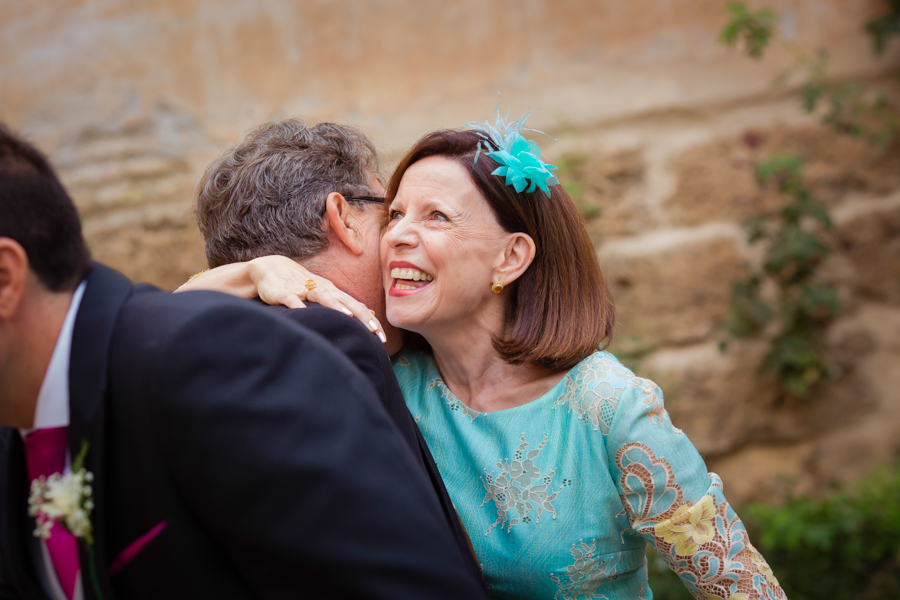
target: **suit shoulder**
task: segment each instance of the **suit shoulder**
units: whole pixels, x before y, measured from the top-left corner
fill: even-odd
[[[306,308],[289,309],[285,307],[266,307],[272,312],[293,322],[308,328],[321,335],[344,351],[349,352],[354,349],[358,352],[369,351],[379,356],[387,357],[382,344],[375,335],[358,320],[340,312],[311,302]]]
[[[151,286],[135,286],[135,292],[124,305],[123,311],[127,317],[132,318],[159,320],[162,327],[176,327],[191,319],[197,318],[206,313],[223,311],[254,314],[262,318],[272,318],[252,302],[223,293],[211,291],[190,291],[176,294],[163,292]]]
[[[369,336],[373,334],[357,319],[346,315],[336,310],[313,303],[308,303],[306,307],[293,309],[281,306],[266,307],[273,313],[278,314],[296,323],[318,330],[340,331],[361,336]]]
[[[240,340],[264,339],[274,346],[279,339],[319,338],[305,328],[289,324],[250,301],[211,291],[196,291],[173,294],[142,286],[135,291],[123,306],[117,323],[115,336],[121,347],[137,348],[151,352],[155,348],[164,348],[175,341],[188,346],[207,346],[216,340],[220,342],[241,343]],[[315,344],[321,344],[324,340],[316,340]]]

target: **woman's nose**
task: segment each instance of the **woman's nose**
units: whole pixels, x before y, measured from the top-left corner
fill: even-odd
[[[387,242],[391,247],[408,246],[414,246],[417,238],[413,227],[408,217],[393,222],[386,231],[384,237]]]

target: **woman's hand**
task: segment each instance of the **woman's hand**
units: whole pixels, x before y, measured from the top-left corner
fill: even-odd
[[[273,255],[254,259],[248,262],[225,265],[199,274],[180,287],[176,292],[202,289],[219,291],[246,298],[258,297],[265,303],[271,305],[284,305],[290,308],[301,308],[305,306],[304,301],[309,300],[356,318],[380,338],[382,342],[386,342],[386,337],[379,321],[367,307],[339,289],[329,280],[314,274],[291,259],[283,256]]]
[[[276,255],[257,258],[249,262],[250,270],[249,275],[261,300],[270,305],[282,304],[291,308],[299,308],[305,306],[302,301],[309,300],[344,313],[358,319],[385,342],[386,338],[380,323],[374,315],[366,306],[338,288],[329,280],[312,273],[296,262],[286,257]]]

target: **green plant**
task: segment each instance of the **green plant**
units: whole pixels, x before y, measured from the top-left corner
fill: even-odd
[[[794,600],[810,600],[824,598],[835,600],[896,600],[900,594],[900,467],[878,469],[855,485],[836,492],[824,499],[788,498],[783,506],[753,504],[742,510],[751,538],[772,567],[788,597]]]
[[[836,290],[821,281],[817,274],[820,263],[830,252],[822,234],[833,226],[825,207],[814,199],[802,179],[802,158],[792,155],[775,157],[757,165],[757,176],[762,186],[775,185],[787,201],[780,210],[771,214],[763,213],[748,219],[745,224],[750,244],[764,244],[763,264],[751,270],[746,278],[735,282],[732,291],[732,308],[725,326],[735,337],[742,338],[763,336],[769,343],[769,349],[760,368],[776,376],[783,391],[797,397],[806,396],[813,385],[827,375],[829,370],[823,359],[825,325],[841,310]],[[764,292],[767,282],[775,292],[768,295]]]
[[[751,13],[743,2],[733,2],[728,5],[729,19],[720,34],[719,41],[732,46],[742,41],[749,55],[755,59],[760,59],[772,41],[777,39],[794,57],[794,63],[782,73],[778,81],[783,84],[799,73],[804,78],[801,87],[801,105],[807,113],[822,111],[821,121],[839,132],[866,138],[880,147],[886,147],[900,131],[900,109],[889,101],[888,96],[883,92],[858,83],[835,81],[826,74],[830,56],[825,49],[812,53],[798,44],[775,37],[777,14],[766,8]],[[883,52],[891,35],[900,35],[900,0],[885,0],[889,5],[889,12],[867,23],[865,28],[872,38],[876,53]]]
[[[774,27],[777,21],[777,16],[771,9],[762,9],[751,13],[743,2],[730,2],[727,8],[730,19],[720,34],[719,40],[725,44],[734,45],[739,41],[743,41],[749,55],[755,58],[761,58],[765,49],[771,41]]]
[[[888,0],[890,11],[884,15],[869,22],[866,26],[866,30],[872,38],[874,47],[876,54],[882,54],[886,47],[890,37],[896,35],[900,36],[900,0]]]
[[[732,308],[725,327],[736,338],[765,337],[770,346],[760,368],[775,374],[783,392],[795,396],[806,396],[813,385],[827,375],[829,370],[823,359],[825,325],[840,311],[836,290],[823,283],[817,275],[818,266],[829,251],[821,233],[831,227],[831,220],[825,207],[813,199],[802,178],[802,158],[794,156],[781,156],[756,165],[757,177],[763,186],[775,183],[787,202],[777,214],[759,214],[746,221],[749,243],[763,245],[765,257],[762,265],[734,284],[732,290]],[[886,95],[856,83],[834,81],[827,76],[828,54],[824,49],[813,55],[795,43],[780,40],[795,57],[795,62],[780,78],[782,84],[799,71],[806,75],[801,90],[801,107],[810,114],[823,107],[821,122],[841,133],[864,137],[880,147],[886,147],[900,130],[900,111],[889,102]],[[720,41],[732,46],[742,40],[750,56],[759,60],[773,39],[778,15],[767,8],[751,12],[742,1],[728,4],[729,19],[720,35]],[[891,11],[865,25],[877,52],[883,52],[890,36],[900,34],[900,0],[887,0]]]

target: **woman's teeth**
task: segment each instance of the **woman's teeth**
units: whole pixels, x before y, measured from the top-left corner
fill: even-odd
[[[400,280],[423,281],[431,282],[434,278],[430,275],[417,269],[407,269],[395,268],[391,270],[391,277]],[[412,287],[400,287],[399,281],[396,287],[399,289],[415,289]]]

